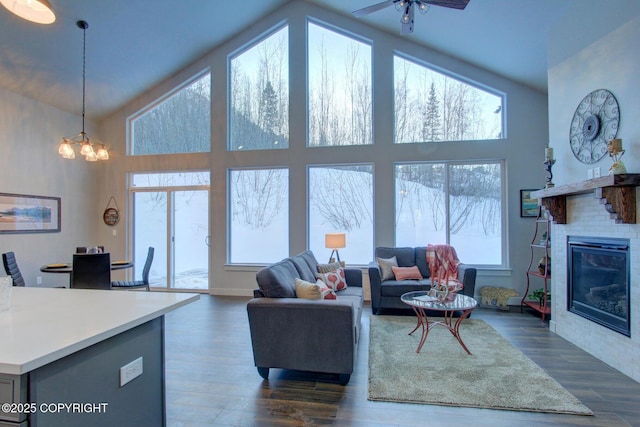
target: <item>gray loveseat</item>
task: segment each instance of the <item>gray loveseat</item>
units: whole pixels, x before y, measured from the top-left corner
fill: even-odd
[[[337,300],[316,300],[296,298],[295,278],[315,283],[318,263],[310,250],[258,270],[256,277],[259,288],[254,290],[254,298],[248,302],[247,307],[255,366],[262,377],[268,379],[269,368],[277,368],[338,374],[340,383],[346,386],[355,365],[357,347],[359,339],[363,301],[362,282],[362,270],[345,268],[347,289],[336,292]]]
[[[372,314],[378,314],[380,309],[411,309],[408,305],[401,302],[400,298],[403,293],[414,291],[426,291],[430,289],[431,285],[430,273],[426,258],[426,247],[377,247],[375,251],[376,260],[371,262],[368,267],[371,292]],[[420,280],[382,280],[382,275],[376,258],[388,259],[395,256],[399,267],[406,267],[417,266],[422,276]],[[474,297],[476,275],[476,269],[461,263],[458,268],[458,280],[465,286],[459,293],[469,296]]]

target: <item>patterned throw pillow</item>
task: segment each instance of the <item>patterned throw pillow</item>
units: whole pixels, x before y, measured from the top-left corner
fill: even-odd
[[[381,281],[389,280],[393,280],[395,277],[393,272],[392,267],[398,267],[397,259],[394,255],[393,257],[388,259],[380,258],[376,258],[381,271]]]
[[[338,268],[337,270],[327,273],[320,273],[316,274],[317,279],[321,280],[329,287],[335,291],[340,291],[346,289],[347,285],[344,270],[343,268]]]
[[[341,263],[339,262],[333,262],[335,263],[323,264],[318,264],[317,267],[318,273],[322,273],[322,274],[331,272],[336,270],[341,267]]]
[[[406,280],[415,279],[419,280],[423,278],[418,267],[417,266],[405,267],[398,267],[392,266],[392,270],[396,280]]]
[[[298,278],[296,278],[295,283],[296,296],[299,298],[308,299],[331,299],[335,300],[337,297],[334,291],[326,285],[323,281],[318,279],[316,283],[311,283]]]

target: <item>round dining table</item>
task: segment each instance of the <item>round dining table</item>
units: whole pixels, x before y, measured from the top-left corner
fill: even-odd
[[[72,263],[53,263],[51,264],[46,264],[40,267],[40,271],[48,273],[66,273],[68,274],[72,272]],[[119,270],[131,268],[135,265],[130,261],[113,261],[111,264],[111,270]]]

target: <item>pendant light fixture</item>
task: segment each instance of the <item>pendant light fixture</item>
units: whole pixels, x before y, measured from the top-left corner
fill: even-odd
[[[7,9],[16,15],[24,19],[35,23],[44,24],[50,24],[54,22],[56,18],[51,5],[48,0],[0,0],[0,3]]]
[[[83,62],[82,85],[82,131],[74,137],[63,137],[58,150],[59,154],[66,159],[75,159],[75,152],[72,145],[81,145],[80,154],[84,156],[87,161],[108,160],[109,156],[108,152],[104,144],[98,141],[92,142],[85,132],[85,126],[86,70],[86,30],[89,24],[85,21],[81,20],[76,23],[79,28],[83,30]]]

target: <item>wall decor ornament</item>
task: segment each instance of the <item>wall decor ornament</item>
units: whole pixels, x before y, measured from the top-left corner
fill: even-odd
[[[616,137],[619,128],[620,112],[617,100],[611,92],[605,89],[597,89],[588,94],[581,100],[574,113],[570,128],[570,147],[575,157],[584,164],[595,164],[607,154],[607,143]]]
[[[103,220],[106,225],[113,226],[117,225],[119,222],[120,216],[118,207],[114,197],[111,196],[103,214]],[[115,207],[110,207],[112,200]]]
[[[16,194],[0,193],[0,233],[47,233],[60,232],[61,228],[61,198],[57,197],[40,196]]]

